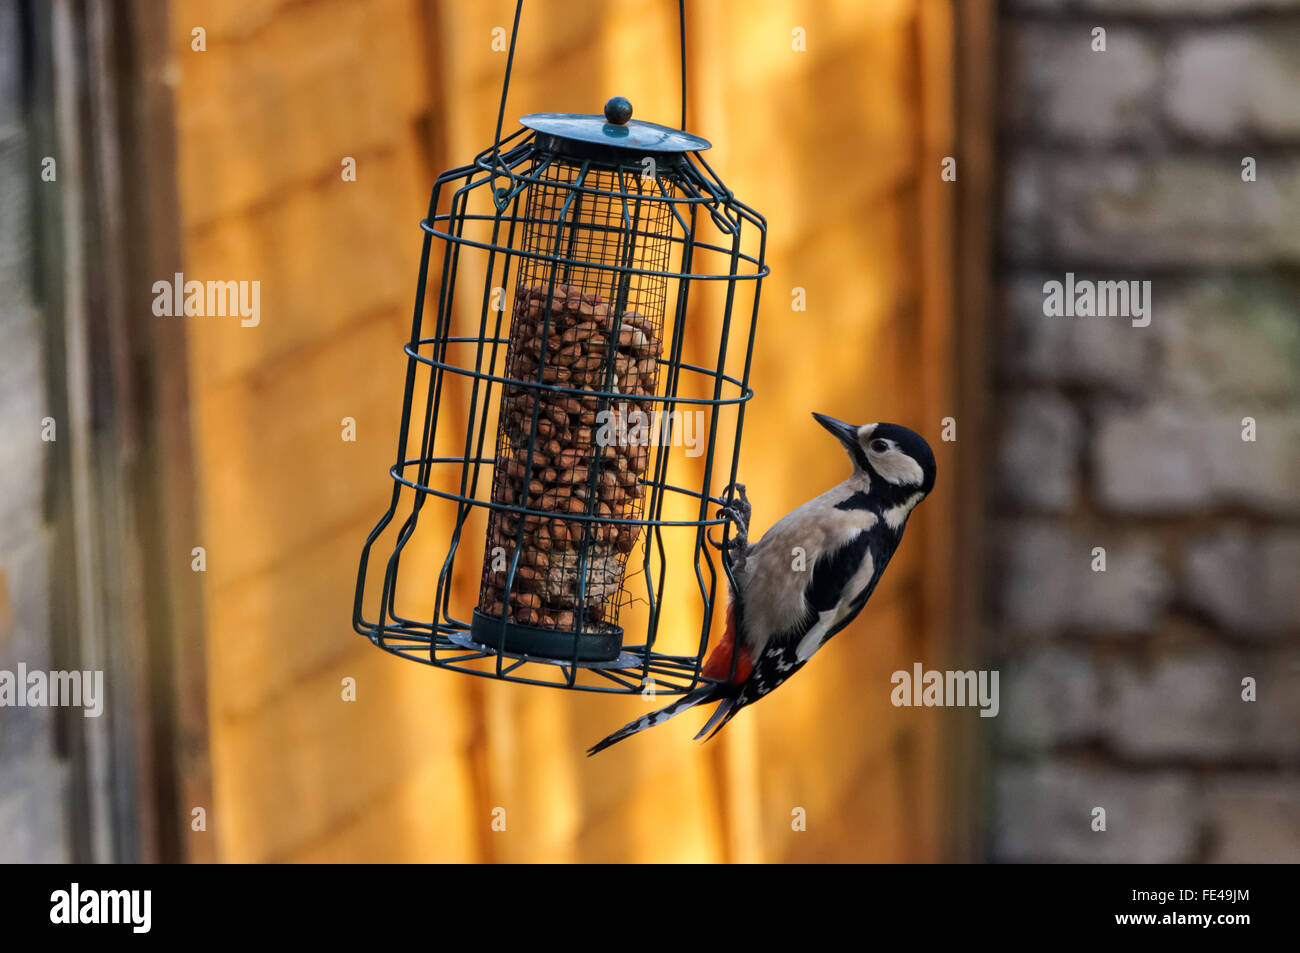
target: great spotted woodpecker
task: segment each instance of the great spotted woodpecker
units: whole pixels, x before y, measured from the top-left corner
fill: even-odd
[[[909,514],[935,486],[936,462],[928,443],[914,431],[895,424],[873,423],[855,427],[819,413],[813,417],[842,442],[853,464],[850,478],[784,516],[754,545],[747,542],[750,507],[743,486],[737,485],[730,505],[722,511],[737,527],[728,549],[734,578],[725,633],[703,667],[703,673],[717,682],[693,690],[666,707],[640,717],[592,746],[589,756],[695,706],[715,701],[720,704],[695,738],[711,737],[742,709],[780,686],[801,668],[819,648],[854,619],[868,601],[903,534]]]

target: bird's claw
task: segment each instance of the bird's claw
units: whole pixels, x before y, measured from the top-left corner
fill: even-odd
[[[718,518],[726,518],[734,525],[734,531],[726,546],[726,551],[734,573],[740,574],[744,572],[749,545],[747,536],[751,509],[743,484],[736,483],[728,487],[724,493],[727,504],[718,510]]]
[[[723,495],[727,502],[725,509],[735,520],[742,531],[747,533],[751,512],[751,505],[747,498],[745,484],[735,483],[726,488]]]

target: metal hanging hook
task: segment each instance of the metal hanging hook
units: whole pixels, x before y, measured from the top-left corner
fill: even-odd
[[[510,82],[512,74],[518,31],[524,0],[517,0],[513,20],[495,131],[492,164],[495,170],[499,157],[499,149]],[[685,0],[678,0],[679,14],[679,67],[680,89],[680,129],[685,131],[687,118],[686,25]]]

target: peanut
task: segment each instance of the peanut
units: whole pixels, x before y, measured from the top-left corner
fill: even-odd
[[[647,447],[596,444],[598,413],[612,412],[611,424],[621,433],[623,412],[650,409],[644,397],[652,395],[663,345],[658,327],[632,307],[617,314],[607,301],[575,284],[517,286],[506,366],[510,377],[588,391],[584,396],[509,384],[502,390],[501,423],[507,443],[492,484],[492,498],[497,504],[518,505],[526,488],[528,507],[546,514],[591,515],[596,519],[567,522],[562,516],[523,515],[492,511],[487,543],[513,551],[522,520],[523,534],[512,593],[503,592],[504,574],[485,572],[479,607],[495,617],[506,613],[518,623],[570,630],[580,625],[578,593],[584,591],[583,624],[611,620],[622,584],[625,559],[639,539],[639,526],[606,521],[630,516],[632,503],[645,498],[644,474],[650,459]],[[585,581],[576,555],[585,553]],[[608,388],[620,395],[617,401],[602,395]]]

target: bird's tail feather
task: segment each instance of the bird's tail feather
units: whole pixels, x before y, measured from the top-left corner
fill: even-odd
[[[620,741],[648,728],[656,726],[673,717],[697,705],[719,698],[719,687],[710,685],[693,690],[671,704],[642,716],[609,735],[591,747],[587,753],[591,756]]]
[[[728,720],[733,709],[735,697],[727,697],[722,699],[717,708],[709,719],[693,739],[698,741],[706,736],[712,737],[711,731],[715,733],[718,728]]]

